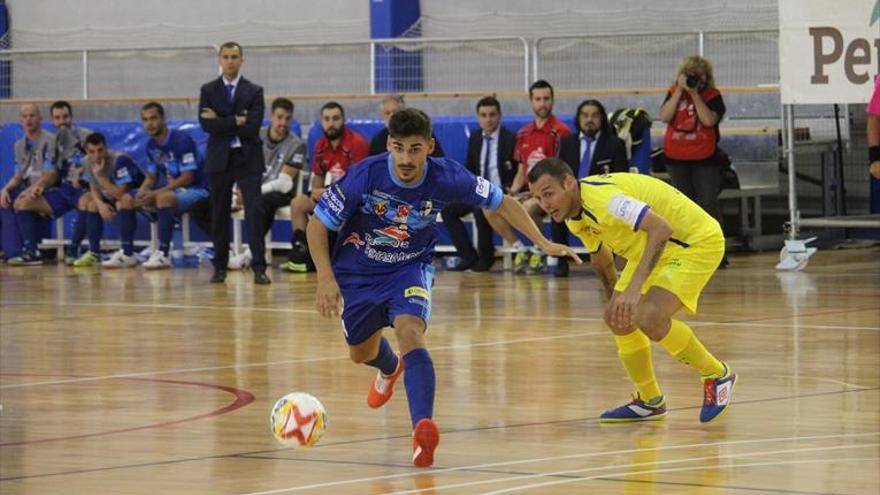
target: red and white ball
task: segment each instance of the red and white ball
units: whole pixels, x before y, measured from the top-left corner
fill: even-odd
[[[278,400],[273,407],[270,416],[270,429],[274,437],[282,444],[286,446],[303,447],[309,447],[317,443],[325,432],[327,424],[327,416],[325,408],[319,400],[310,394],[299,392],[294,392],[286,395]]]

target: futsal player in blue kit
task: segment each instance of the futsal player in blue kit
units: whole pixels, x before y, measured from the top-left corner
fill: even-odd
[[[351,360],[379,369],[368,395],[368,405],[373,408],[381,407],[391,398],[395,381],[403,374],[413,429],[413,465],[425,468],[433,464],[434,451],[439,442],[439,431],[433,419],[435,376],[432,359],[425,346],[424,335],[431,312],[431,293],[434,270],[432,264],[437,215],[447,204],[454,201],[497,212],[549,255],[570,257],[581,262],[570,248],[547,240],[519,203],[503,194],[502,190],[482,177],[477,177],[451,159],[428,157],[435,147],[430,118],[421,110],[410,108],[394,113],[389,122],[388,152],[367,158],[351,168],[341,180],[327,189],[314,210],[316,220],[308,223],[307,236],[318,275],[316,302],[318,311],[325,317],[338,316],[340,310]],[[381,330],[393,326],[400,354],[393,351]],[[328,229],[339,233],[331,258],[328,242]]]
[[[136,261],[133,255],[137,209],[155,209],[158,220],[158,248],[142,266],[147,269],[158,269],[171,267],[169,253],[173,232],[175,215],[187,212],[199,201],[209,198],[202,164],[194,140],[184,131],[169,128],[165,118],[165,111],[161,104],[151,101],[142,106],[140,114],[144,130],[150,137],[146,144],[145,179],[134,196],[125,196],[119,202],[121,249],[101,265],[110,268],[135,267]]]

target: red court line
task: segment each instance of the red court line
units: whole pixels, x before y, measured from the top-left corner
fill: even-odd
[[[41,443],[67,440],[88,438],[130,432],[148,429],[166,427],[222,415],[244,407],[254,401],[255,395],[248,391],[224,385],[188,381],[142,378],[119,378],[124,380],[161,383],[209,388],[223,391],[235,395],[235,400],[228,405],[209,412],[181,419],[132,427],[77,435],[0,443],[0,447]],[[65,376],[63,375],[29,375],[6,373],[0,373],[0,375],[27,376]],[[81,378],[84,376],[66,376],[71,377]]]

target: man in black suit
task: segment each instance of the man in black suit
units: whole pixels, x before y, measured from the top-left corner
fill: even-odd
[[[403,96],[398,94],[390,94],[383,97],[381,104],[381,110],[383,119],[385,123],[385,127],[375,134],[370,141],[370,146],[368,156],[372,156],[387,152],[387,144],[389,135],[388,128],[388,123],[391,116],[398,111],[405,108],[405,102]],[[439,141],[432,133],[435,144],[434,151],[429,155],[433,157],[445,157],[444,153]]]
[[[481,129],[471,131],[465,166],[473,173],[499,186],[507,193],[510,187],[517,170],[516,164],[513,160],[514,147],[516,142],[516,134],[501,125],[501,106],[495,97],[485,97],[476,104],[476,111]],[[461,259],[460,263],[450,269],[457,271],[472,269],[476,271],[488,271],[494,263],[493,231],[483,211],[458,203],[452,203],[442,210],[443,222],[447,229]],[[470,213],[474,214],[478,236],[478,253],[474,249],[460,218]],[[509,236],[502,234],[508,242],[516,242],[517,238],[511,229]]]
[[[627,172],[629,169],[624,141],[617,137],[610,125],[607,113],[603,105],[597,100],[591,99],[581,102],[575,115],[576,132],[564,137],[561,142],[559,158],[569,165],[576,178],[580,179],[587,176],[616,172]],[[566,244],[569,232],[564,223],[553,222],[551,233],[554,242]],[[569,271],[568,260],[560,258],[555,275],[561,277],[567,276]]]
[[[222,76],[201,86],[199,109],[199,120],[202,128],[209,136],[206,154],[205,167],[210,193],[212,216],[212,238],[215,254],[213,259],[214,273],[210,283],[221,283],[225,281],[229,249],[229,227],[233,185],[236,181],[244,199],[245,215],[248,220],[249,245],[253,256],[252,266],[255,284],[270,284],[270,280],[266,274],[265,243],[259,219],[262,206],[261,181],[264,168],[263,151],[259,133],[264,114],[265,104],[262,88],[242,77],[240,73],[243,57],[241,46],[235,42],[226,42],[220,48],[218,57],[222,72]]]

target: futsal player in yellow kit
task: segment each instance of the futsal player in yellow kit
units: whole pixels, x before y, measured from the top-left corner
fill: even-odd
[[[659,387],[652,363],[651,340],[655,341],[681,362],[699,371],[704,381],[704,400],[699,419],[704,423],[711,421],[724,412],[729,404],[736,375],[705,348],[688,325],[672,316],[681,309],[695,314],[700,294],[718,266],[724,253],[725,240],[718,222],[683,194],[663,181],[644,175],[625,173],[590,176],[578,181],[564,162],[554,157],[540,161],[528,175],[531,191],[555,221],[564,221],[572,233],[579,237],[591,255],[591,263],[602,281],[608,301],[603,318],[614,334],[620,360],[637,390],[631,402],[604,412],[599,422],[628,422],[664,419],[666,412],[666,400]],[[626,266],[618,279],[613,259],[613,253],[626,259]]]

